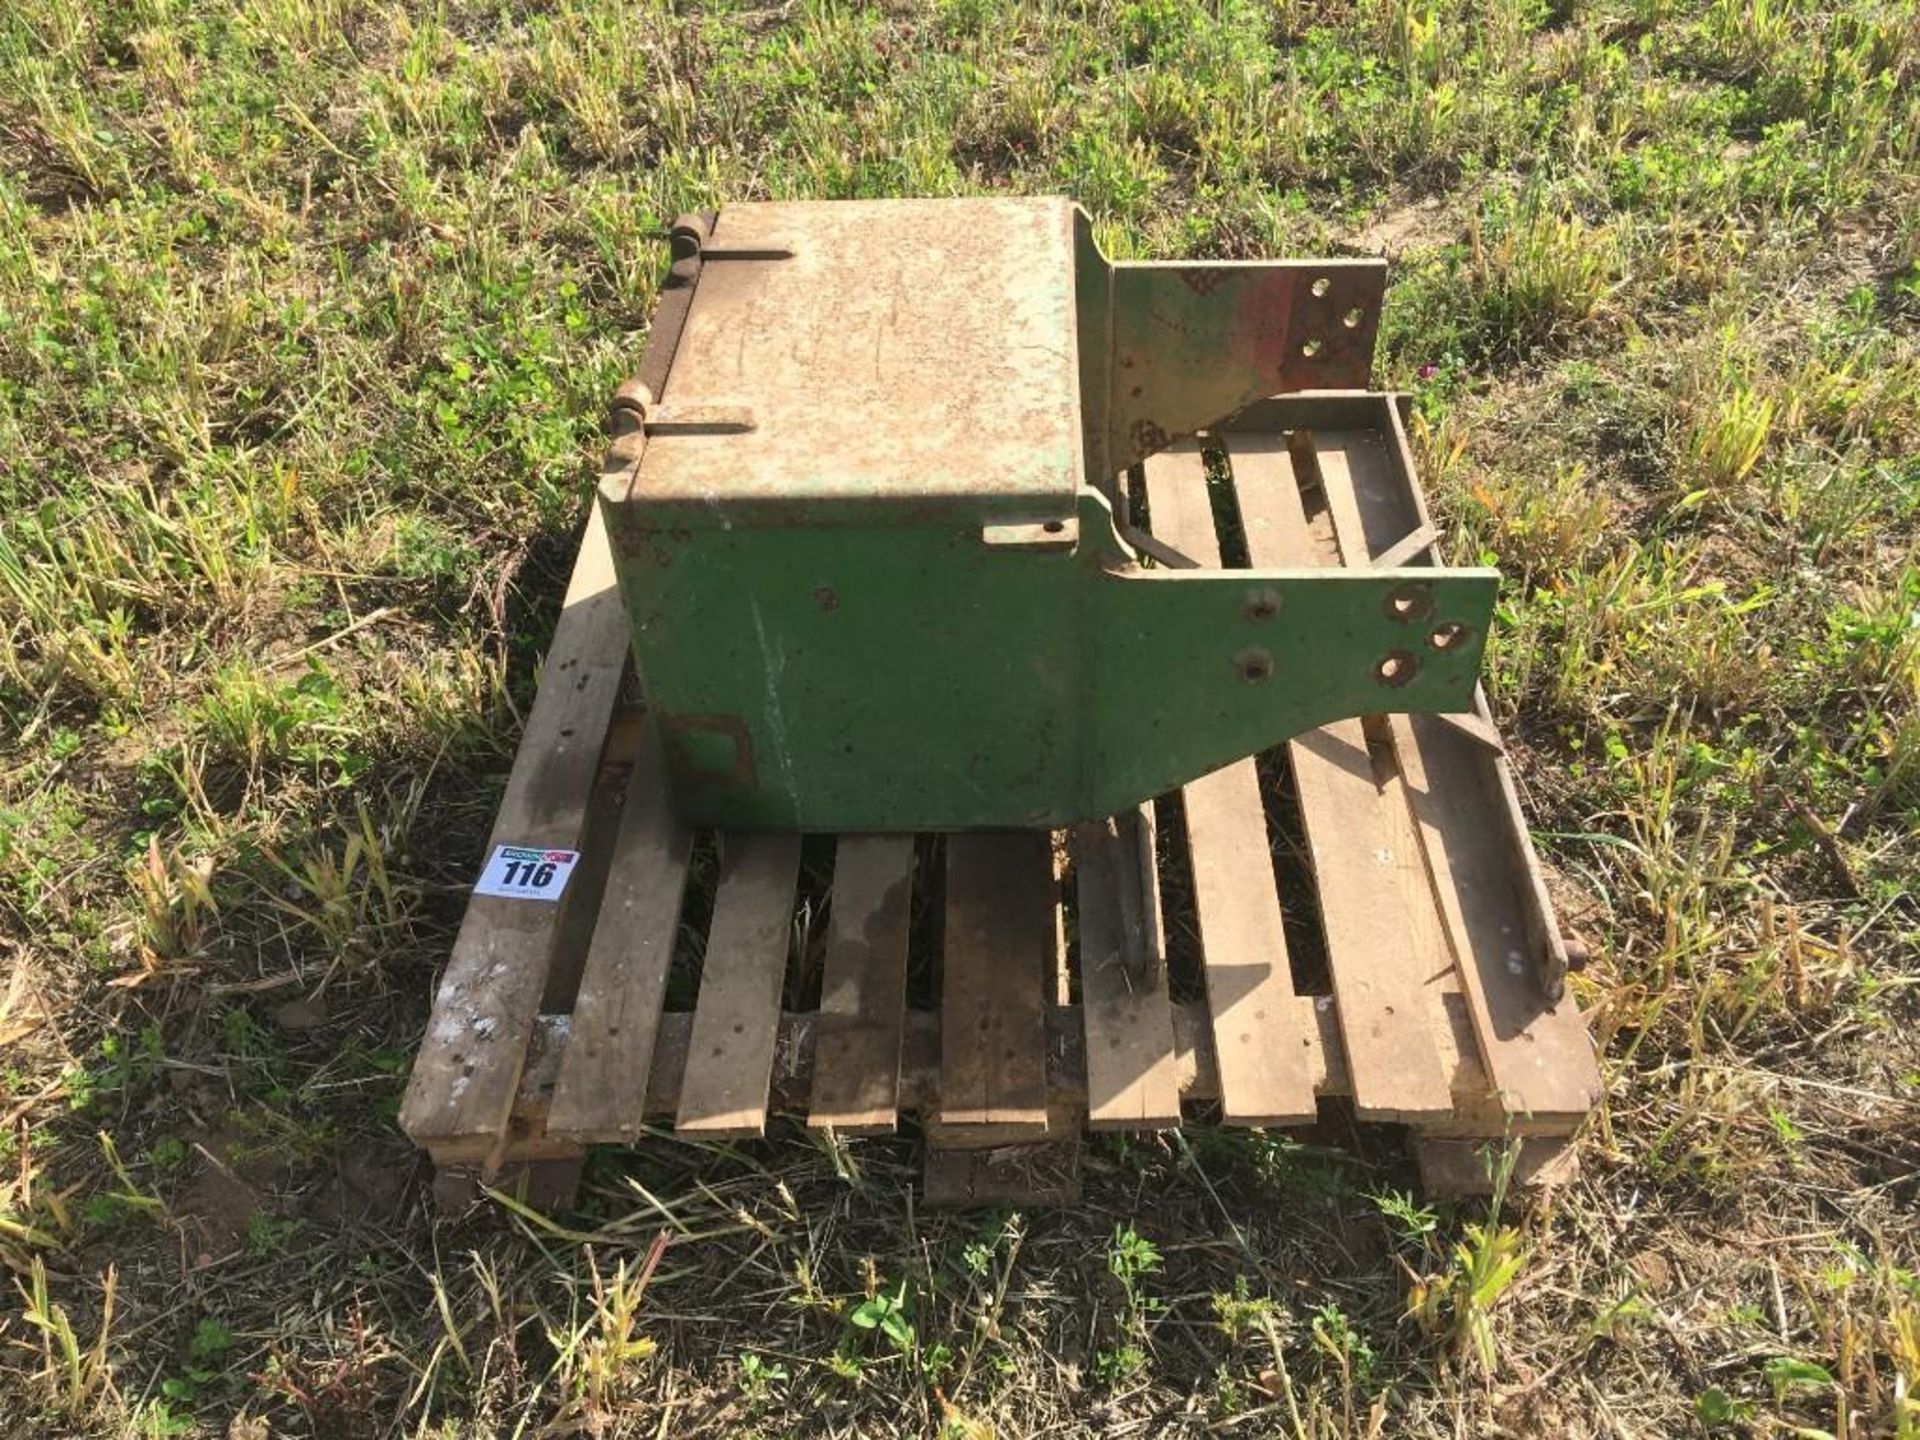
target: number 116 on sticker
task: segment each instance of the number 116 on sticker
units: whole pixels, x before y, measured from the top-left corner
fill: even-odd
[[[580,856],[576,850],[542,849],[501,844],[495,848],[473,890],[474,895],[537,900],[558,900]]]

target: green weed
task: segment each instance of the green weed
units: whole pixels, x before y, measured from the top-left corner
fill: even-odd
[[[36,1255],[29,1261],[27,1281],[14,1280],[22,1301],[21,1319],[37,1336],[41,1367],[35,1380],[50,1404],[70,1422],[84,1423],[116,1407],[119,1401],[108,1352],[113,1330],[117,1275],[110,1266],[102,1282],[100,1313],[92,1342],[83,1342],[66,1308],[50,1298],[45,1262]]]
[[[218,7],[167,0],[20,0],[0,8],[0,970],[6,973],[0,1245],[30,1307],[1,1366],[40,1429],[137,1434],[699,1428],[999,1433],[1152,1427],[1198,1399],[1298,1438],[1562,1426],[1574,1381],[1650,1434],[1707,1428],[1914,1436],[1917,1357],[1910,1229],[1898,1207],[1911,1050],[1920,751],[1920,347],[1920,29],[1908,7],[1866,0],[1617,5],[969,0],[775,7],[305,0]],[[643,343],[673,214],[747,199],[1065,191],[1089,206],[1116,255],[1391,255],[1378,382],[1414,393],[1412,437],[1450,557],[1505,572],[1486,679],[1563,913],[1595,952],[1572,986],[1602,1042],[1610,1088],[1576,1184],[1534,1219],[1462,1223],[1402,1190],[1394,1159],[1261,1131],[1091,1149],[1087,1208],[1010,1228],[919,1213],[903,1149],[836,1136],[600,1154],[566,1224],[499,1207],[502,1226],[429,1226],[390,1114],[534,687],[610,392]],[[223,1228],[202,1145],[273,1202]],[[111,1334],[75,1259],[95,1237],[117,1249]],[[1426,1337],[1389,1336],[1404,1262],[1419,1273]],[[821,962],[819,905],[799,920],[797,1005]],[[643,1280],[660,1206],[686,1224],[670,1262]],[[1861,1253],[1838,1259],[1806,1205],[1841,1214]],[[1628,1264],[1644,1248],[1685,1266],[1664,1289]],[[1476,1379],[1493,1368],[1549,1379],[1518,1397]],[[283,1004],[324,985],[327,999],[282,1035]]]

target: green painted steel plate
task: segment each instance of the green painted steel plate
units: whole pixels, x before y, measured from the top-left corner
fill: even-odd
[[[1376,710],[1469,710],[1498,577],[1481,570],[1208,571],[1142,563],[1115,477],[1145,455],[1281,390],[1364,388],[1384,283],[1377,261],[1111,266],[1093,246],[1085,217],[1063,200],[986,199],[740,205],[680,234],[683,254],[655,344],[673,346],[667,367],[648,356],[654,392],[625,391],[601,492],[648,706],[663,734],[678,812],[695,824],[853,831],[1059,826],[1114,813],[1323,723]]]

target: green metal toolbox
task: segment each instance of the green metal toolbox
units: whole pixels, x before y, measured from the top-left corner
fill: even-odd
[[[600,498],[649,712],[662,737],[675,810],[688,823],[739,828],[906,831],[1062,826],[1119,812],[1212,770],[1334,720],[1365,713],[1469,711],[1498,578],[1484,569],[1206,570],[1132,528],[1127,476],[1146,457],[1280,391],[1365,389],[1384,284],[1381,261],[1110,263],[1098,251],[1086,216],[1064,199],[968,199],[738,204],[675,226],[673,263],[641,374],[618,392]]]

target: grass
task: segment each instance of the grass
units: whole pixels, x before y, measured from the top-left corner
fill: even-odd
[[[20,1302],[0,1315],[7,1425],[42,1435],[1002,1434],[1203,1428],[1286,1434],[1920,1434],[1920,1013],[1915,999],[1920,782],[1920,18],[1890,0],[1086,3],[953,0],[703,7],[605,0],[17,0],[0,10],[0,953],[0,1249]],[[1415,444],[1455,555],[1497,561],[1509,576],[1488,676],[1568,918],[1597,952],[1574,985],[1604,1047],[1610,1092],[1569,1190],[1485,1209],[1417,1206],[1396,1146],[1321,1151],[1275,1135],[1096,1144],[1080,1213],[920,1216],[904,1145],[650,1146],[594,1162],[578,1214],[548,1218],[506,1197],[436,1225],[393,1113],[549,636],[611,389],[636,363],[673,214],[738,198],[1000,191],[1072,193],[1118,255],[1393,254],[1379,380],[1415,395]]]

